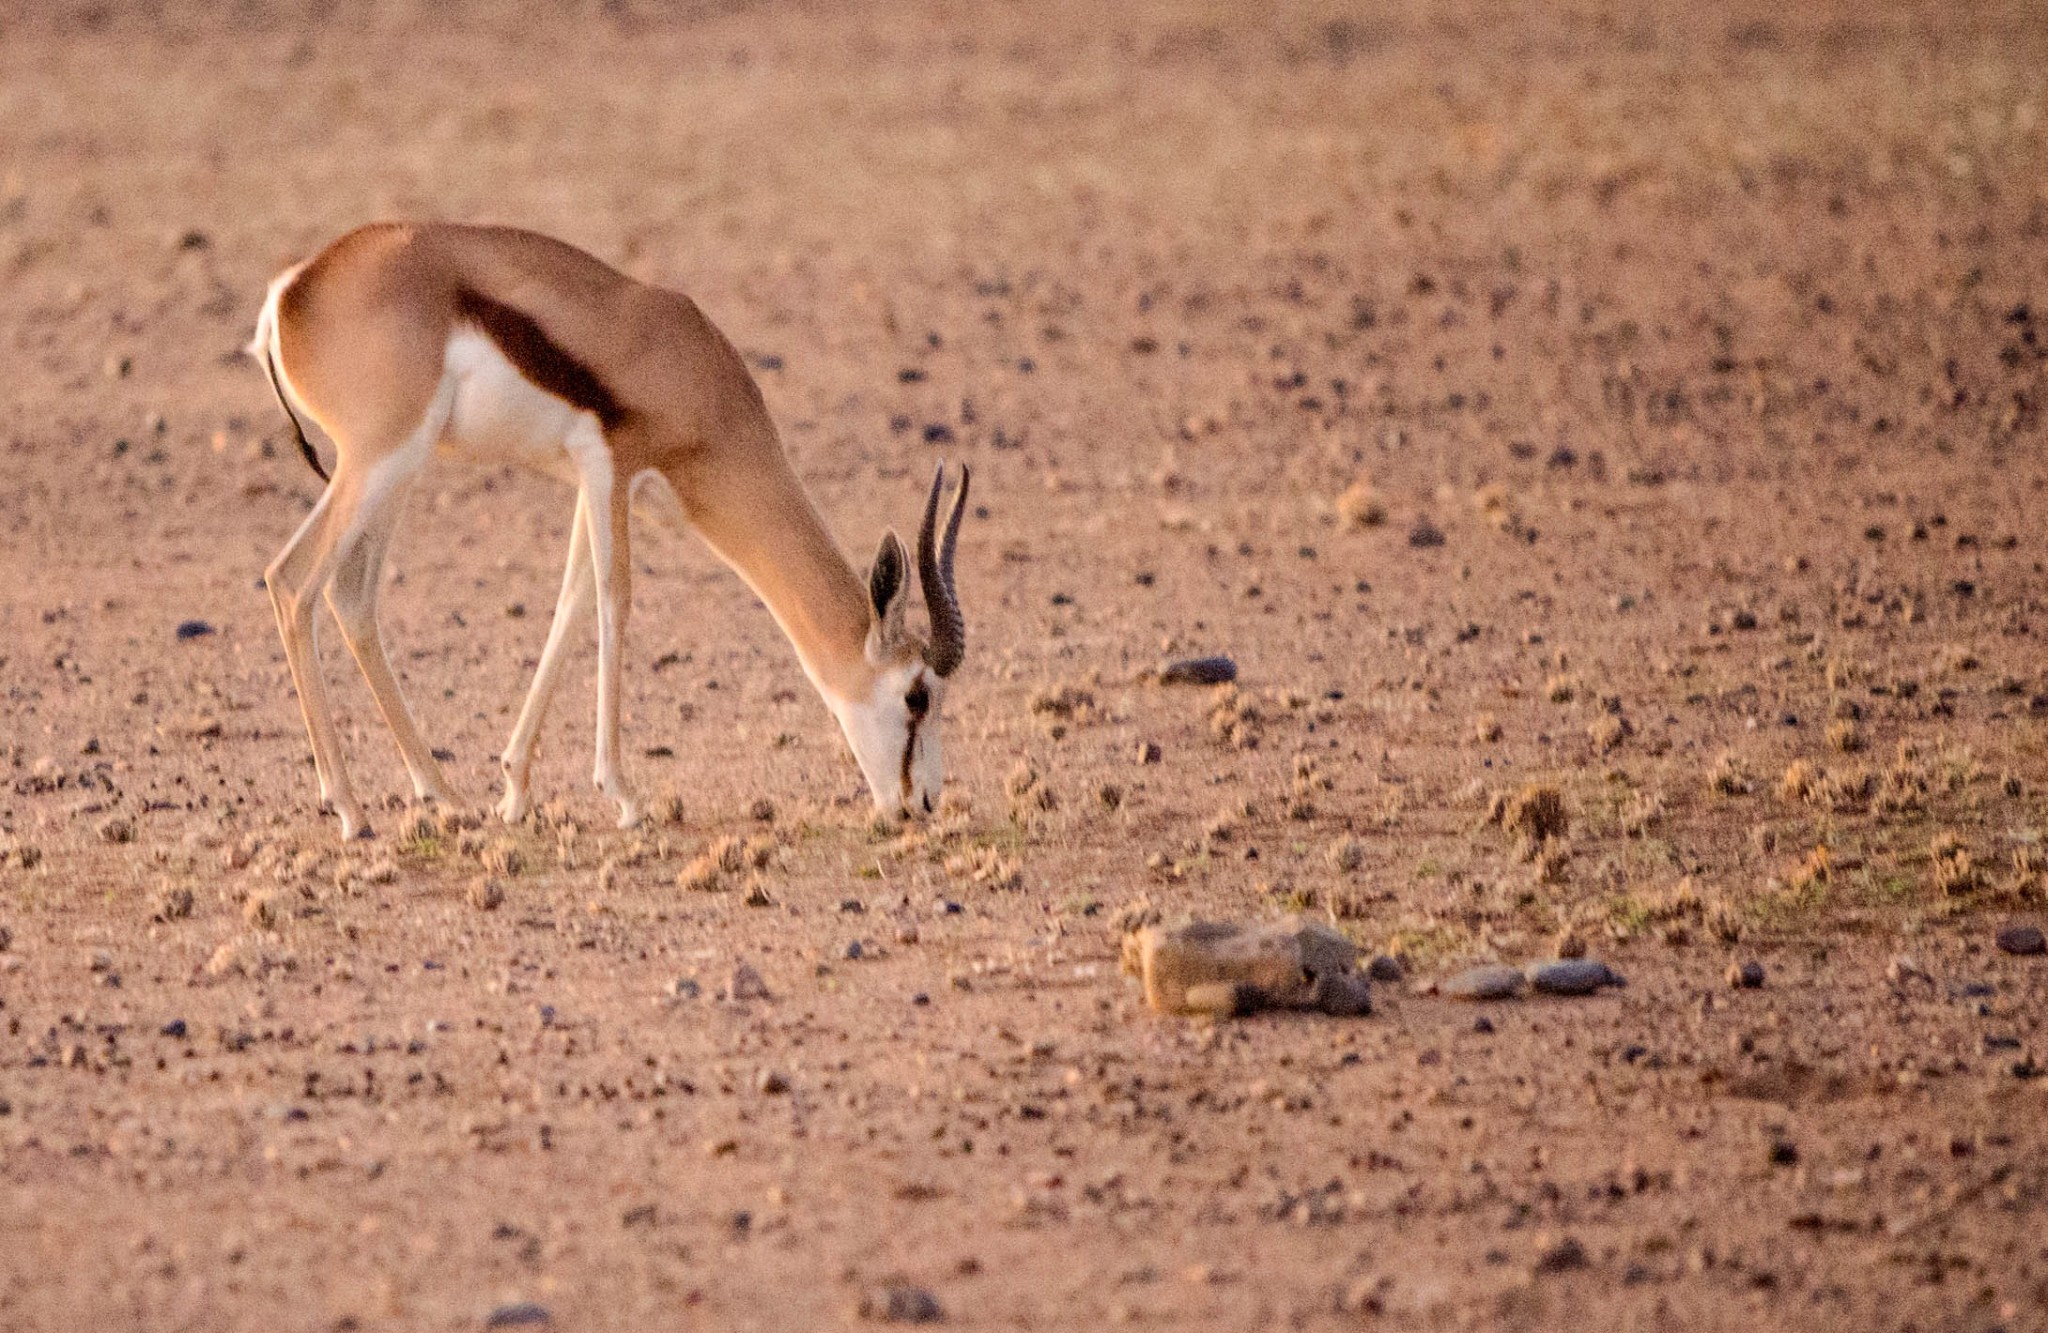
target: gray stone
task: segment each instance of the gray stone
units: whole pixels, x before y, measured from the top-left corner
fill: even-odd
[[[552,1313],[545,1307],[529,1301],[500,1306],[492,1310],[484,1322],[485,1329],[552,1327]]]
[[[1540,993],[1563,996],[1580,996],[1590,994],[1604,987],[1622,985],[1624,980],[1604,963],[1597,960],[1581,958],[1549,961],[1530,965],[1527,975],[1532,987]]]
[[[1397,983],[1405,977],[1405,970],[1401,962],[1393,956],[1383,954],[1374,957],[1367,966],[1366,973],[1371,981],[1385,983]]]

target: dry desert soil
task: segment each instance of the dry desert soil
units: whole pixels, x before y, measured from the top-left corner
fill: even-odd
[[[0,2],[0,1329],[810,1329],[909,1318],[984,1329],[2048,1328],[2048,959],[2011,950],[2048,895],[2048,434],[2048,27],[2038,3],[1242,6],[1218,4],[66,3]],[[269,276],[353,224],[388,216],[531,225],[695,297],[750,359],[798,469],[849,552],[910,525],[938,459],[978,470],[959,563],[971,648],[947,702],[948,800],[927,826],[875,826],[848,753],[764,610],[696,540],[643,526],[626,687],[630,768],[658,818],[624,833],[589,788],[591,644],[584,641],[543,742],[539,818],[513,829],[488,821],[500,748],[544,637],[571,511],[560,485],[504,469],[430,471],[391,557],[383,620],[406,690],[466,803],[418,811],[357,671],[330,633],[325,664],[378,837],[345,847],[325,817],[260,573],[320,493],[242,346]],[[1403,964],[1367,1016],[1263,1015],[1221,1024],[1152,1014],[1119,966],[1119,929],[1150,914],[1252,920],[1302,913]],[[1624,989],[1473,1004],[1426,992],[1465,967],[1579,948],[1624,973]],[[1239,664],[1235,686],[1161,684],[1161,661],[1219,653]]]

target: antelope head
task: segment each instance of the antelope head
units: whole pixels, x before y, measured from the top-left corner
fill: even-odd
[[[930,625],[929,638],[908,625],[909,560],[893,530],[884,535],[867,578],[872,617],[863,652],[873,680],[866,697],[841,701],[835,711],[880,812],[920,817],[934,812],[945,777],[939,729],[945,683],[965,656],[965,627],[954,585],[954,554],[971,478],[964,463],[941,538],[936,530],[944,477],[943,463],[933,479],[917,540],[916,564]]]

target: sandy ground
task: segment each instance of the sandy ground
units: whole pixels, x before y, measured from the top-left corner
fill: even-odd
[[[2043,392],[2048,333],[2048,27],[2033,4],[1377,7],[1030,6],[276,5],[0,5],[0,1329],[349,1329],[838,1327],[917,1287],[962,1328],[2048,1328],[2048,960],[2000,952],[1997,931],[2041,918],[2048,798]],[[394,214],[521,222],[692,293],[754,361],[791,453],[849,551],[910,525],[936,458],[979,469],[959,566],[972,652],[950,699],[947,814],[909,836],[871,828],[853,764],[765,612],[691,537],[645,528],[627,685],[631,768],[665,820],[620,834],[588,786],[591,649],[583,644],[544,742],[541,822],[514,830],[404,808],[397,757],[335,635],[326,655],[359,788],[381,799],[378,840],[344,849],[325,818],[259,573],[318,494],[242,344],[269,275],[358,221]],[[424,483],[392,561],[385,630],[416,710],[479,815],[551,606],[570,513],[552,482],[450,469]],[[1117,920],[1143,900],[1169,917],[1312,915],[1406,961],[1369,1018],[1263,1017],[1219,1026],[1149,1015],[1117,968]],[[1414,992],[1471,962],[1545,957],[1569,934],[1628,975],[1621,992],[1473,1006]],[[1539,848],[1485,822],[1491,801],[1552,784],[1571,826]],[[1162,658],[1219,652],[1244,669],[1235,694],[1149,681]],[[686,889],[683,867],[724,837],[765,863]],[[732,995],[744,963],[770,998]]]

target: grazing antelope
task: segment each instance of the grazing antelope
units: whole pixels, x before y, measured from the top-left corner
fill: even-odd
[[[505,788],[498,812],[510,823],[528,813],[530,761],[573,625],[595,596],[599,647],[595,782],[630,828],[642,815],[618,764],[621,654],[630,605],[629,509],[636,484],[666,482],[690,524],[766,603],[847,739],[879,810],[916,815],[932,811],[944,776],[937,723],[946,680],[963,660],[965,628],[954,587],[953,558],[970,479],[964,464],[941,540],[936,535],[944,465],[927,498],[915,554],[931,627],[928,641],[906,624],[909,560],[893,530],[884,536],[864,584],[831,539],[783,452],[760,391],[734,348],[688,297],[637,282],[572,246],[523,230],[442,224],[374,224],[349,233],[271,282],[251,345],[326,492],[265,573],[289,667],[309,730],[322,802],[340,817],[344,838],[369,832],[344,767],[317,658],[314,599],[323,591],[423,800],[450,798],[436,759],[415,726],[381,645],[376,615],[380,572],[410,484],[435,453],[490,463],[515,461],[568,479],[578,488],[567,567],[536,675],[501,760]],[[305,435],[306,417],[324,429],[337,450],[331,479]]]

